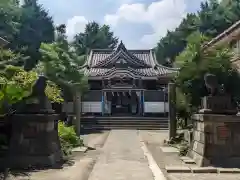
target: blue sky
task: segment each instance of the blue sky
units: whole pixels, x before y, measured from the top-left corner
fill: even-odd
[[[43,5],[44,8],[48,10],[53,17],[55,24],[65,23],[67,26],[67,33],[70,39],[77,33],[82,32],[87,22],[94,20],[102,24],[104,23],[110,25],[116,36],[125,43],[126,47],[132,49],[136,49],[153,48],[159,39],[166,34],[167,30],[171,30],[177,27],[181,21],[185,16],[187,12],[196,12],[199,8],[201,0],[39,0],[39,3]]]

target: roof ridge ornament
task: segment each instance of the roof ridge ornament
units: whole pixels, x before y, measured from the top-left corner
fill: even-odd
[[[121,39],[119,46],[118,44],[118,46],[116,50],[117,50],[117,51],[121,49],[125,51],[127,51],[127,50],[123,42],[122,41]]]

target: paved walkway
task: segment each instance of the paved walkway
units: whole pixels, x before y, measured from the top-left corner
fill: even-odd
[[[112,130],[109,135],[108,139],[107,139],[103,148],[103,151],[96,163],[90,175],[89,180],[154,180],[153,175],[148,165],[148,161],[144,154],[144,153],[141,147],[142,145],[140,139],[136,130]]]

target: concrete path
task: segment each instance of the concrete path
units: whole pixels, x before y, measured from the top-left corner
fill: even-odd
[[[107,139],[103,148],[103,151],[96,163],[88,180],[154,180],[153,174],[149,167],[148,160],[145,156],[141,146],[143,146],[138,135],[138,131],[134,130],[112,130],[109,135]]]

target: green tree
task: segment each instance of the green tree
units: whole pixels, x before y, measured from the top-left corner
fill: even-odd
[[[10,42],[13,42],[14,38],[15,37],[16,37],[19,32],[20,25],[21,9],[14,1],[4,0],[5,1],[0,1],[0,37],[2,37]]]
[[[58,43],[47,44],[43,43],[41,46],[41,50],[42,56],[41,62],[38,66],[39,69],[51,80],[59,85],[63,87],[67,87],[73,90],[78,90],[82,91],[85,89],[85,85],[87,81],[83,73],[80,72],[79,67],[79,63],[81,64],[84,59],[79,58],[79,57],[72,52],[66,52],[66,50],[62,49]]]
[[[166,36],[161,39],[158,43],[156,49],[155,47],[157,59],[160,64],[166,65],[170,65],[174,62],[175,58],[185,47],[187,43],[187,37],[193,32],[197,30],[197,26],[198,20],[196,15],[194,14],[188,14],[183,20],[179,26],[176,30],[171,32],[169,31]]]
[[[42,60],[40,65],[39,63],[40,71],[42,72],[51,80],[57,84],[63,89],[65,100],[71,96],[74,103],[74,109],[76,117],[75,122],[76,131],[77,135],[80,135],[80,123],[81,107],[80,102],[82,93],[86,90],[88,86],[88,82],[85,76],[84,77],[84,72],[81,72],[80,67],[85,61],[85,56],[79,56],[75,53],[73,48],[69,45],[66,39],[65,32],[65,25],[60,25],[57,29],[57,33],[56,42],[51,44],[42,44],[41,48],[42,56]]]
[[[175,67],[182,67],[185,63],[194,61],[195,62],[196,62],[202,58],[197,56],[201,56],[202,52],[200,51],[202,50],[201,47],[204,43],[208,42],[210,38],[209,38],[205,36],[201,33],[198,31],[197,31],[193,33],[187,38],[186,39],[188,43],[185,48],[185,50],[180,53],[176,58],[174,64]]]
[[[79,64],[82,64],[83,59],[81,59],[72,52],[71,51],[67,51],[60,46],[63,44],[54,43],[50,44],[42,44],[41,48],[42,56],[42,61],[39,65],[42,69],[41,71],[51,80],[61,87],[63,90],[65,97],[69,98],[69,95],[71,95],[74,103],[74,109],[76,117],[75,121],[76,133],[80,136],[80,118],[81,110],[80,112],[81,107],[79,101],[83,92],[87,89],[88,82],[83,72],[79,71]]]
[[[184,50],[187,44],[187,37],[192,33],[196,31],[200,31],[204,35],[211,38],[215,37],[233,24],[240,19],[240,0],[222,1],[220,4],[218,0],[211,0],[207,1],[201,2],[200,9],[197,13],[193,14],[188,14],[174,31],[168,32],[165,37],[161,38],[157,45],[157,47],[155,48],[158,61],[162,64],[166,64],[168,65],[174,62],[176,57]]]
[[[19,6],[19,2],[15,0],[5,1],[5,0],[0,2],[0,36],[6,39],[10,42],[8,47],[17,52],[23,53],[25,57],[30,57],[27,59],[25,59],[25,69],[28,70],[32,69],[36,64],[40,58],[39,48],[42,42],[48,43],[54,41],[54,28],[52,18],[48,14],[42,7],[42,6],[37,3],[37,0],[25,0],[23,6]]]
[[[202,97],[208,94],[207,90],[204,84],[204,75],[207,73],[211,73],[216,75],[218,79],[219,84],[223,84],[225,88],[226,93],[231,95],[235,102],[239,102],[240,88],[239,84],[240,78],[238,73],[236,69],[232,67],[231,61],[232,53],[231,49],[224,47],[218,47],[214,49],[208,50],[203,51],[201,47],[202,41],[205,37],[199,33],[194,34],[195,39],[190,38],[186,49],[179,55],[180,59],[183,57],[187,59],[182,65],[179,73],[176,79],[176,82],[179,88],[185,97],[185,98],[189,104],[188,104],[191,109],[195,108],[195,109],[199,107],[201,98]],[[199,34],[199,37],[196,36],[196,34]],[[195,48],[188,48],[193,47]]]
[[[16,50],[20,51],[22,53],[26,56],[27,56],[31,57],[25,62],[25,69],[28,70],[32,69],[37,63],[40,58],[40,51],[39,53],[40,46],[42,42],[47,43],[53,42],[54,40],[54,27],[52,19],[48,14],[42,7],[42,6],[37,3],[37,0],[25,0],[23,5],[22,8],[22,13],[20,21],[20,27],[18,36],[14,44],[12,44]]]
[[[88,54],[91,49],[109,49],[107,48],[113,49],[117,46],[118,40],[119,39],[113,35],[115,34],[111,31],[109,26],[107,25],[100,26],[99,24],[95,22],[90,22],[92,23],[88,23],[85,28],[85,31],[82,33],[77,34],[74,38],[73,45],[76,50],[76,53],[79,55],[83,55]]]

